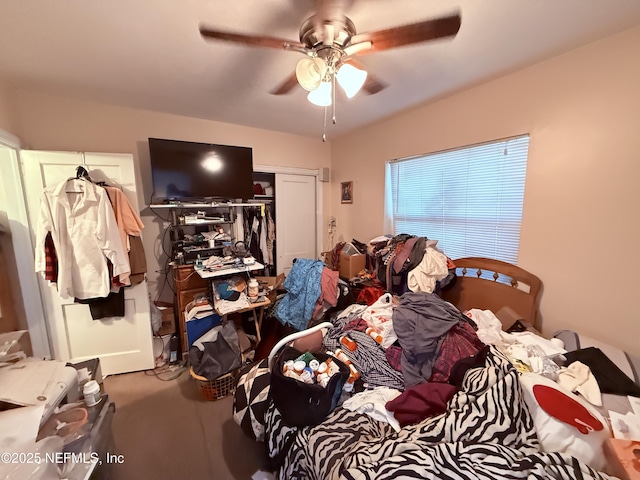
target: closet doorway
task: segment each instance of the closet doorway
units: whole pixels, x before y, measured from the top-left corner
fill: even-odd
[[[317,196],[316,185],[317,177],[308,175],[286,174],[275,174],[276,184],[276,229],[277,273],[288,274],[295,258],[301,258],[318,259]]]
[[[258,182],[275,188],[269,191],[255,197],[254,201],[259,202],[266,197],[275,204],[274,216],[275,220],[275,266],[276,274],[288,274],[296,258],[319,259],[319,253],[322,249],[321,228],[323,216],[323,190],[318,169],[311,169],[292,167],[254,165],[254,184]]]
[[[56,288],[37,274],[54,358],[63,361],[79,361],[99,357],[103,374],[108,375],[150,369],[154,367],[148,290],[146,282],[125,288],[125,316],[93,320],[88,306],[60,298]],[[140,211],[137,197],[133,157],[129,154],[114,154],[30,151],[22,150],[20,154],[30,234],[33,242],[39,214],[41,194],[44,188],[52,188],[74,176],[79,165],[85,166],[94,181],[104,181],[110,185],[120,187],[135,210]]]

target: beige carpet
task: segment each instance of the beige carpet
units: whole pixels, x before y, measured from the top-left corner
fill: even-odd
[[[169,381],[162,381],[152,375],[139,372],[108,377],[104,381],[105,391],[116,405],[112,428],[114,439],[113,453],[124,457],[124,463],[112,467],[111,473],[114,480],[144,479],[161,480],[192,479],[249,479],[264,463],[264,445],[248,438],[232,418],[232,395],[218,401],[205,401],[201,395],[196,381],[185,371],[179,378]]]

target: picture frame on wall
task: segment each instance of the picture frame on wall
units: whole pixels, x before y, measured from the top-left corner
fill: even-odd
[[[341,204],[349,204],[353,203],[353,181],[348,181],[346,182],[341,182]]]

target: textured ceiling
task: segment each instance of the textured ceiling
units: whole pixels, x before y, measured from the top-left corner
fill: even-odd
[[[297,86],[289,95],[277,96],[268,93],[294,71],[301,53],[259,48],[203,40],[198,31],[200,25],[249,34],[273,36],[297,41],[300,24],[315,11],[314,0],[50,0],[46,1],[4,0],[0,1],[0,77],[19,87],[89,100],[318,137],[322,135],[323,109],[307,102],[304,90]],[[339,94],[336,104],[337,124],[326,127],[329,139],[416,105],[515,70],[636,25],[640,24],[640,0],[348,0],[346,12],[360,32],[382,29],[459,12],[463,23],[456,37],[361,56],[358,61],[388,84],[388,88],[372,96],[360,93],[350,100]]]

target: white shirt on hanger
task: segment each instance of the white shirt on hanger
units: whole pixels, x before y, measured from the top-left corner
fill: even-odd
[[[45,190],[42,195],[36,237],[35,268],[36,272],[44,272],[46,264],[44,248],[47,233],[51,232],[58,259],[58,276],[57,283],[60,296],[65,299],[74,297],[80,299],[105,297],[110,293],[112,281],[109,274],[106,258],[113,262],[113,276],[130,273],[130,269],[128,257],[123,247],[112,208],[105,190],[84,179],[72,179],[61,183],[52,191]]]

